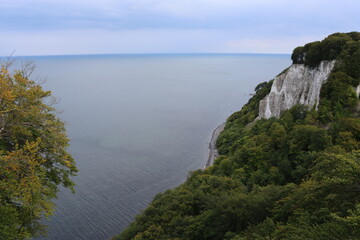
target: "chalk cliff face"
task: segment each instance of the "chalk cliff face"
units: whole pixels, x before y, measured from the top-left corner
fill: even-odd
[[[265,98],[260,101],[258,119],[262,118],[279,117],[282,112],[297,104],[302,104],[307,105],[310,109],[314,106],[317,108],[319,101],[320,90],[322,85],[327,79],[335,64],[335,60],[331,61],[322,61],[316,69],[312,69],[302,64],[294,64],[284,73],[275,78],[270,93]]]

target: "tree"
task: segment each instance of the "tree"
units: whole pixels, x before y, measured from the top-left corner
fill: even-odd
[[[298,47],[294,49],[292,54],[291,56],[292,62],[293,60],[293,64],[300,64],[304,63],[305,56],[304,47]]]
[[[43,233],[45,228],[39,222],[42,216],[49,216],[52,212],[53,206],[51,199],[55,197],[60,184],[73,190],[74,183],[69,177],[74,175],[77,171],[74,160],[66,150],[69,141],[67,137],[63,123],[56,116],[50,91],[43,91],[41,85],[29,79],[34,68],[33,64],[25,64],[21,70],[10,71],[10,64],[6,63],[1,66],[0,77],[0,210],[1,220],[8,219],[8,221],[0,221],[0,237],[6,235],[5,239],[23,239]]]
[[[353,32],[344,34],[338,33],[331,35],[323,41],[310,43],[295,49],[292,56],[292,61],[316,69],[321,61],[336,59],[335,67],[321,88],[319,111],[314,107],[311,111],[304,105],[297,105],[283,112],[278,120],[274,118],[255,120],[258,115],[259,103],[270,91],[273,82],[259,84],[255,89],[256,93],[242,109],[229,117],[224,130],[220,135],[217,144],[220,155],[212,166],[202,171],[193,172],[185,183],[177,188],[158,195],[146,210],[120,235],[114,238],[123,240],[138,239],[163,239],[210,240],[311,239],[359,239],[360,233],[360,122],[358,106],[359,102],[354,89],[360,83],[360,33]]]

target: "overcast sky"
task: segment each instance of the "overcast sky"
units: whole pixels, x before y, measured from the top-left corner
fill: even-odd
[[[15,50],[15,55],[44,55],[122,53],[291,53],[293,48],[311,41],[320,40],[334,32],[340,32],[359,31],[360,23],[360,0],[194,0],[0,0],[0,55],[8,55]]]

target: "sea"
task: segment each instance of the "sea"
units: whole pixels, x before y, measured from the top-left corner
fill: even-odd
[[[17,57],[17,62],[32,61],[36,66],[32,79],[43,83],[43,88],[52,91],[52,95],[59,101],[55,106],[59,118],[65,122],[68,135],[71,140],[68,150],[76,161],[79,172],[73,180],[76,184],[76,192],[61,188],[55,201],[56,209],[53,216],[42,222],[48,225],[48,235],[36,239],[67,240],[106,240],[123,231],[135,217],[143,211],[156,194],[177,186],[184,182],[191,171],[203,168],[208,158],[208,147],[212,131],[233,113],[240,110],[247,102],[259,83],[270,80],[291,64],[290,55],[286,54],[120,54],[114,55],[45,56]]]

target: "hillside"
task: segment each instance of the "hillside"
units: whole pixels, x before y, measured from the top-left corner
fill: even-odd
[[[145,211],[135,219],[126,230],[114,239],[125,240],[131,239],[140,240],[215,240],[219,239],[236,240],[271,239],[360,239],[360,133],[359,105],[360,61],[360,32],[333,34],[321,41],[310,43],[295,49],[292,55],[293,65],[272,81],[259,84],[255,89],[256,93],[242,109],[228,118],[225,129],[216,143],[220,154],[212,167],[192,172],[185,183],[176,188],[157,195]],[[312,101],[305,101],[311,95],[307,92],[302,98],[297,91],[283,98],[298,97],[287,108],[278,105],[283,97],[273,98],[273,107],[279,106],[275,114],[262,114],[264,101],[269,101],[275,83],[281,76],[285,79],[293,68],[301,68],[303,73],[316,71],[323,73],[321,65],[333,62],[318,91],[319,99],[315,96]],[[289,77],[289,81],[299,81],[299,78]],[[310,81],[307,89],[311,89],[313,81]]]

